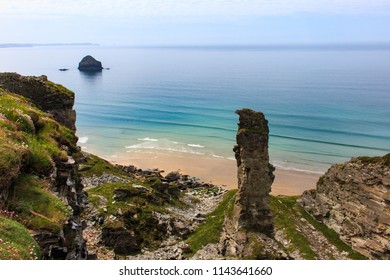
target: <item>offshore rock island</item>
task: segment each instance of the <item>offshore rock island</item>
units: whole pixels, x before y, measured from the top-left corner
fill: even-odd
[[[27,77],[12,73],[1,73],[0,78],[0,259],[390,259],[389,239],[390,231],[390,188],[389,153],[383,157],[357,157],[346,163],[332,166],[318,182],[315,190],[306,191],[302,196],[270,196],[274,167],[269,163],[268,146],[268,124],[263,114],[247,109],[238,110],[239,120],[236,145],[234,149],[237,163],[238,189],[226,190],[210,183],[204,183],[193,177],[173,171],[166,174],[160,169],[140,169],[132,165],[115,165],[94,155],[82,151],[77,145],[74,104],[74,93],[60,85],[48,81],[46,77]]]
[[[100,72],[103,70],[102,63],[91,56],[90,55],[86,55],[80,62],[78,68],[80,71],[91,72]]]

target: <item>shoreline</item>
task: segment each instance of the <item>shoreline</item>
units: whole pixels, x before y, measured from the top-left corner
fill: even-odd
[[[237,188],[237,168],[235,160],[231,160],[219,158],[215,158],[201,155],[173,152],[154,152],[150,153],[142,152],[133,152],[129,153],[123,153],[119,156],[104,158],[114,164],[128,165],[132,165],[142,169],[155,169],[163,170],[165,175],[172,171],[176,171],[196,177],[207,183],[212,183],[227,189],[233,189]],[[271,192],[272,195],[287,195],[291,196],[300,195],[306,190],[311,189],[315,189],[317,181],[322,174],[280,169],[276,168],[274,172],[275,178]]]

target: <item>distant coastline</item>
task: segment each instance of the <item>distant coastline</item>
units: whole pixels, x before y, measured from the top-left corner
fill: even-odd
[[[327,50],[331,51],[338,50],[348,50],[346,51],[355,50],[390,50],[390,42],[378,42],[362,43],[356,42],[358,43],[312,43],[304,44],[306,43],[296,44],[289,43],[273,44],[255,44],[251,45],[247,44],[243,45],[178,45],[145,45],[127,46],[125,45],[121,47],[124,47],[146,49],[166,49],[209,50],[225,50],[232,51],[236,50],[255,51],[262,51],[279,50],[283,51],[288,50],[306,50],[304,51],[313,50]]]
[[[293,50],[316,51],[320,50],[327,51],[343,50],[348,51],[354,50],[358,51],[365,50],[390,50],[390,42],[357,42],[355,43],[291,43],[269,44],[233,44],[235,45],[224,44],[194,45],[196,44],[182,45],[116,45],[92,43],[6,43],[0,44],[0,48],[19,48],[42,47],[80,46],[90,47],[90,46],[122,48],[137,49],[168,49],[176,50],[174,49],[191,50],[211,50],[242,51],[272,51],[270,50],[280,51]]]
[[[0,44],[0,48],[22,48],[41,47],[47,47],[66,46],[99,46],[98,44],[90,43],[51,43],[41,44],[21,43],[7,43],[5,44]]]

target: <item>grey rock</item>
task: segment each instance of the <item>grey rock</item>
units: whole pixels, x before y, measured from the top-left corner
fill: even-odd
[[[86,55],[80,62],[78,68],[80,71],[93,72],[97,72],[102,71],[103,67],[101,62],[96,60],[96,59],[89,55]]]
[[[316,190],[305,191],[299,201],[300,205],[310,214],[337,232],[342,240],[351,245],[353,249],[372,259],[390,259],[390,203],[389,199],[390,193],[390,168],[389,163],[390,153],[382,158],[369,158],[365,157],[359,158],[355,158],[346,163],[333,165],[318,181]]]

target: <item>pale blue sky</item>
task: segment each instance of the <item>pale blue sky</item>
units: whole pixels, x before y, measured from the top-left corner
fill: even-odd
[[[109,45],[213,45],[289,44],[332,43],[390,42],[390,0],[16,0],[0,0],[0,43],[62,43],[87,42]]]

